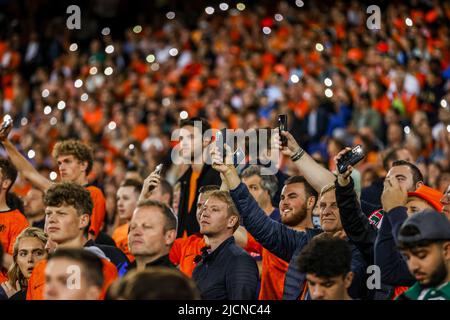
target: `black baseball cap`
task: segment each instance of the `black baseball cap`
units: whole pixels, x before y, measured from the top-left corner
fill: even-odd
[[[404,222],[400,229],[398,237],[398,241],[404,243],[409,243],[427,240],[450,240],[450,222],[445,215],[434,210],[425,210],[410,217]],[[409,234],[411,232],[405,232],[405,228],[409,229],[412,227],[417,229],[418,233]]]

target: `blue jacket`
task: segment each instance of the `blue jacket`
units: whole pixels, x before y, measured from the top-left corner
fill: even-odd
[[[414,285],[415,281],[414,277],[410,274],[405,260],[397,248],[398,242],[398,233],[401,226],[407,218],[406,207],[396,207],[384,215],[381,224],[375,243],[375,264],[381,268],[381,281],[389,285],[396,286],[410,286]]]
[[[289,266],[285,278],[283,300],[295,300],[299,298],[305,285],[306,276],[299,271],[297,262],[300,252],[312,237],[322,232],[320,229],[311,229],[306,232],[302,232],[291,229],[281,223],[274,221],[264,213],[252,196],[245,185],[242,183],[235,189],[230,191],[231,196],[243,220],[243,223],[247,230],[260,244],[283,260],[289,262]],[[365,293],[366,284],[365,286],[366,264],[361,254],[352,244],[352,270],[354,273],[354,279],[349,290],[350,296],[354,298],[361,298]]]
[[[255,300],[257,297],[257,286],[259,274],[256,263],[250,255],[241,248],[236,245],[233,235],[220,244],[212,253],[203,252],[202,256],[202,260],[194,269],[192,277],[196,283],[200,291],[202,299],[207,300]]]

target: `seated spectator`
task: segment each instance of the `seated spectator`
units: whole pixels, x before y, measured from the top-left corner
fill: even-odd
[[[351,268],[351,260],[352,258],[351,249],[347,241],[329,236],[325,237],[318,237],[312,240],[302,251],[298,259],[299,269],[301,272],[306,274],[306,279],[312,300],[352,300],[347,291],[352,283],[353,275]]]
[[[241,248],[236,245],[233,234],[239,226],[239,214],[228,192],[224,191],[212,191],[208,198],[201,213],[200,220],[200,232],[208,237],[209,247],[205,247],[202,251],[201,260],[193,271],[193,279],[199,288],[202,299],[213,300],[253,300],[257,298],[257,293],[258,271],[255,261]]]
[[[55,246],[55,252],[62,248],[76,248],[90,251],[100,257],[103,264],[104,285],[103,290],[103,294],[109,284],[121,274],[129,262],[124,253],[115,247],[104,245],[98,245],[92,240],[87,239],[91,214],[93,206],[89,191],[78,184],[71,182],[63,182],[51,186],[47,191],[44,198],[46,217],[46,230],[50,240]],[[27,300],[40,300],[44,298],[45,284],[45,269],[47,264],[47,260],[42,260],[35,267],[30,278],[27,293]]]
[[[413,275],[417,282],[407,291],[397,298],[400,300],[450,300],[450,221],[440,213],[433,211],[425,211],[416,214],[408,218],[401,227],[398,237],[399,247],[403,254],[405,255],[409,271]]]
[[[408,217],[416,213],[427,210],[435,210],[441,212],[443,208],[442,204],[440,202],[443,196],[443,194],[437,190],[424,185],[423,185],[413,192],[408,192],[408,196],[406,204]]]
[[[70,248],[64,248],[56,251],[49,256],[45,272],[45,281],[44,300],[97,300],[101,298],[102,289],[104,285],[103,266],[101,259],[95,254],[85,250]]]
[[[128,258],[131,262],[134,261],[134,257],[130,254],[128,243],[128,238],[129,222],[136,207],[138,200],[138,198],[142,188],[142,184],[138,181],[134,180],[125,180],[117,191],[117,213],[119,217],[123,224],[117,227],[112,234],[112,238],[119,249],[126,254]]]
[[[22,231],[16,239],[14,246],[13,257],[13,263],[8,272],[8,281],[1,283],[0,291],[3,290],[3,296],[12,300],[25,300],[28,283],[28,281],[35,266],[40,260],[47,258],[47,253],[45,249],[45,245],[47,241],[47,236],[41,229],[30,227]],[[0,298],[2,295],[0,292]]]
[[[169,258],[169,251],[176,237],[177,219],[171,209],[166,205],[160,202],[151,200],[147,200],[139,202],[133,214],[129,224],[128,242],[131,254],[135,257],[135,261],[127,267],[127,273],[134,269],[141,270],[154,266],[163,266],[171,268],[175,268]]]
[[[28,221],[32,226],[37,228],[44,229],[45,219],[45,207],[43,199],[44,199],[44,192],[38,188],[32,187],[28,192],[24,198],[24,213]]]

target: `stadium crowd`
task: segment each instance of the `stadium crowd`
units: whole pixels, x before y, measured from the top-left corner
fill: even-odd
[[[138,12],[134,23],[113,22],[125,3],[96,1],[86,7],[81,30],[68,30],[65,21],[48,2],[6,1],[0,14],[0,106],[4,121],[0,130],[0,270],[0,299],[259,299],[263,300],[334,299],[450,299],[450,3],[436,0],[412,0],[407,3],[392,1],[381,4],[380,29],[368,29],[366,3],[337,1],[265,1],[209,6],[198,0],[184,11],[169,3],[150,12]],[[247,156],[253,143],[267,146],[256,158],[245,157],[252,164],[233,166],[228,145],[224,156],[209,129],[254,130],[257,140],[243,145]],[[338,161],[359,143],[366,154],[361,162],[338,173]],[[273,175],[264,174],[263,156],[277,164]],[[280,113],[288,115],[288,131],[276,130]],[[178,165],[173,158],[175,149],[186,162]],[[373,271],[376,277],[372,285],[368,285]]]

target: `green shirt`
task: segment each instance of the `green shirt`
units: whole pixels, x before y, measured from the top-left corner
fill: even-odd
[[[450,300],[450,281],[436,288],[422,288],[418,281],[410,289],[406,291],[403,295],[410,299],[415,300]]]

